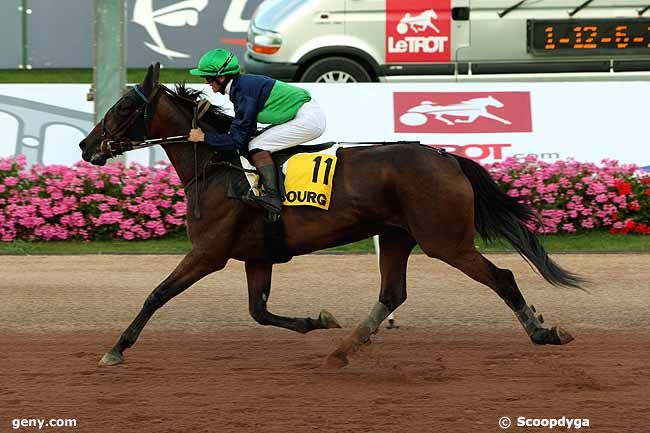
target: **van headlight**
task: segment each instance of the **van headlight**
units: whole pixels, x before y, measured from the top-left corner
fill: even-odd
[[[251,25],[248,35],[248,46],[251,51],[261,54],[273,54],[280,50],[282,42],[282,38],[279,33],[258,29]]]

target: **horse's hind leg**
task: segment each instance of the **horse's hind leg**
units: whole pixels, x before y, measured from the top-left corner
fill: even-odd
[[[445,113],[440,113],[433,116],[436,118],[436,119],[441,121],[448,125],[454,125],[454,122],[449,120],[443,116],[445,116]]]
[[[327,360],[327,366],[339,368],[348,364],[348,355],[353,353],[370,340],[371,335],[377,332],[382,322],[406,300],[406,273],[408,258],[415,244],[413,238],[406,232],[396,229],[382,233],[379,237],[380,256],[381,289],[378,302],[374,306],[366,319],[360,323],[351,335],[344,339],[336,350],[330,354]]]
[[[332,315],[325,310],[321,310],[318,319],[304,318],[292,318],[280,316],[270,313],[267,308],[267,302],[270,294],[272,271],[272,264],[265,262],[251,262],[245,264],[248,285],[249,297],[249,310],[252,317],[261,325],[268,325],[280,327],[292,330],[301,333],[306,333],[313,330],[318,329],[341,328]]]
[[[105,354],[100,363],[106,365],[113,365],[123,362],[123,352],[134,344],[145,325],[156,311],[171,299],[205,276],[225,266],[226,260],[218,261],[212,256],[208,257],[190,252],[169,276],[152,291],[145,301],[143,306],[134,320],[122,334],[113,348]]]
[[[451,258],[443,259],[475,280],[491,287],[513,311],[531,339],[536,344],[549,344],[560,345],[568,343],[574,339],[569,333],[558,327],[549,329],[542,326],[543,320],[542,316],[537,314],[533,307],[527,304],[516,283],[513,274],[510,270],[498,268],[473,248]]]

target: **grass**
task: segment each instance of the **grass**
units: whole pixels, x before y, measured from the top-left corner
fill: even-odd
[[[183,233],[162,239],[142,241],[96,241],[92,242],[70,241],[36,242],[17,241],[10,243],[0,243],[0,255],[71,254],[184,254],[190,250],[190,244]],[[625,236],[611,235],[605,232],[596,232],[580,235],[548,235],[539,237],[549,253],[629,253],[650,252],[650,236],[639,236],[631,235]],[[365,254],[375,252],[371,238],[348,245],[324,250],[323,253],[358,253]],[[488,253],[512,252],[513,250],[509,245],[499,242],[489,246],[479,239],[477,245],[480,251]],[[422,253],[417,247],[416,253]]]
[[[30,70],[6,69],[0,69],[0,83],[4,84],[15,83],[46,83],[50,84],[67,83],[92,83],[93,75],[93,69],[34,69]],[[182,81],[190,83],[204,83],[200,77],[190,75],[187,69],[161,69],[160,76],[162,83],[174,83]],[[146,69],[127,69],[127,83],[137,83],[141,82],[145,75]]]

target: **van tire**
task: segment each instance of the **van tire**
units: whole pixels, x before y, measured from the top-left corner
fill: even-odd
[[[373,81],[368,71],[356,61],[343,57],[328,57],[319,60],[308,67],[301,76],[299,81],[304,82],[321,82],[340,83],[363,82],[369,82]]]

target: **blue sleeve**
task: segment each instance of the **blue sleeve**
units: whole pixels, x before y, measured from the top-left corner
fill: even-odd
[[[244,96],[235,102],[235,118],[232,122],[229,132],[224,134],[220,133],[209,132],[205,133],[205,142],[219,150],[235,150],[246,149],[250,141],[252,133],[257,128],[257,115],[258,113],[256,101],[252,98],[248,96]]]

